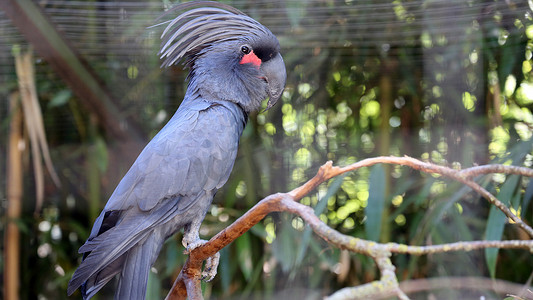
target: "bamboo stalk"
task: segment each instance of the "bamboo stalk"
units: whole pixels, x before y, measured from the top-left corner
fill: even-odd
[[[19,300],[19,289],[20,285],[19,281],[20,275],[19,265],[20,257],[20,233],[15,221],[20,218],[21,213],[23,189],[22,188],[22,154],[23,148],[22,123],[22,115],[18,99],[20,95],[16,92],[10,96],[10,104],[11,118],[8,144],[7,169],[7,188],[6,186],[8,204],[6,213],[8,222],[5,234],[4,271],[4,299],[15,300]]]

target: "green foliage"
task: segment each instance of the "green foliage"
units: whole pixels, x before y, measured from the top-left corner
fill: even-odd
[[[385,188],[386,181],[385,176],[386,176],[384,167],[381,164],[373,167],[369,177],[369,185],[368,192],[369,194],[368,203],[365,209],[365,214],[367,218],[365,225],[366,239],[379,242],[381,230],[382,218],[386,201],[386,186]]]
[[[51,108],[58,106],[61,106],[66,104],[72,96],[72,92],[69,90],[61,90],[63,91],[59,91],[51,100],[48,104],[48,107]]]
[[[504,226],[506,219],[505,215],[494,206],[490,210],[485,236],[486,240],[499,240],[502,238]],[[515,175],[510,175],[511,179],[507,179],[506,182],[502,185],[498,198],[504,205],[508,206],[510,205],[518,183],[519,176]],[[489,270],[492,277],[495,277],[495,272],[498,249],[494,248],[485,249],[485,254]]]

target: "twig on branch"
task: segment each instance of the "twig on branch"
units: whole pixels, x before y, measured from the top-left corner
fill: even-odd
[[[382,244],[345,235],[329,227],[316,216],[312,208],[297,202],[322,183],[336,176],[364,167],[368,167],[380,163],[402,165],[428,173],[440,174],[460,182],[470,187],[500,209],[521,228],[533,238],[533,229],[515,215],[493,195],[471,179],[473,176],[495,172],[511,174],[516,174],[533,177],[533,173],[530,169],[512,166],[496,165],[475,167],[463,170],[457,170],[432,164],[408,157],[377,157],[363,160],[342,168],[333,166],[331,160],[324,164],[314,177],[301,186],[287,193],[280,193],[271,195],[263,199],[232,224],[220,232],[205,244],[192,251],[187,260],[166,299],[172,300],[177,299],[202,299],[200,286],[201,270],[203,261],[216,253],[247,231],[270,213],[284,211],[293,213],[299,216],[312,228],[314,232],[328,242],[340,248],[372,257],[380,270],[381,276],[380,280],[360,286],[342,289],[332,295],[327,299],[351,299],[355,296],[365,298],[383,293],[396,295],[401,299],[409,299],[400,289],[395,273],[395,268],[390,259],[391,253],[398,253],[419,255],[452,251],[468,251],[492,247],[501,248],[522,248],[533,251],[533,240],[495,241],[478,241],[462,242],[430,246],[411,246],[393,243]]]
[[[402,290],[400,290],[397,278],[394,272],[395,268],[390,259],[390,254],[379,257],[373,257],[381,273],[381,278],[380,280],[354,287],[346,288],[339,290],[330,296],[325,298],[327,300],[352,299],[374,299],[376,295],[386,294],[392,296],[396,296],[401,300],[407,300],[409,299]]]
[[[402,281],[399,285],[401,290],[402,291],[409,294],[426,291],[433,291],[441,289],[450,290],[474,290],[485,291],[490,290],[502,296],[512,294],[520,297],[529,292],[528,291],[529,285],[519,284],[498,279],[490,278],[492,279],[476,277],[437,277],[439,278],[419,279]],[[387,299],[396,295],[395,291],[384,290],[381,294],[377,295],[376,294],[372,295],[372,300]]]
[[[508,165],[492,164],[494,165],[486,165],[473,167],[469,168],[459,171],[459,175],[460,174],[465,177],[470,178],[480,175],[488,174],[493,173],[498,173],[513,174],[525,176],[529,177],[533,177],[533,169],[524,167]]]
[[[440,278],[420,279],[403,281],[400,285],[400,288],[404,291],[410,293],[440,289],[451,289],[458,290],[456,289],[477,290],[491,290],[501,295],[507,295],[512,294],[522,296],[528,293],[529,285],[519,284],[514,283],[503,280],[492,278],[492,279],[475,277],[438,277]]]

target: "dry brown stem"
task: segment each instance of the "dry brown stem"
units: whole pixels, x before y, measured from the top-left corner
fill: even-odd
[[[34,62],[31,50],[25,53],[20,53],[15,55],[15,63],[21,102],[24,114],[24,119],[29,137],[32,151],[36,193],[36,206],[35,211],[39,212],[42,206],[44,197],[44,173],[41,160],[43,161],[54,183],[59,187],[60,185],[60,180],[52,164],[45,133],[43,118],[37,95],[35,80]]]
[[[19,283],[20,271],[20,232],[16,222],[20,218],[22,210],[23,186],[23,162],[21,145],[24,141],[22,127],[23,120],[18,98],[18,93],[13,93],[10,97],[10,107],[11,117],[8,143],[7,162],[7,169],[6,192],[7,196],[6,223],[6,230],[4,236],[4,271],[3,275],[4,293],[4,299],[19,300],[20,281]]]
[[[531,169],[513,166],[497,165],[481,166],[462,170],[458,170],[425,162],[409,157],[377,157],[363,160],[345,167],[335,167],[330,160],[322,166],[314,177],[301,186],[287,193],[280,193],[271,195],[263,199],[232,224],[220,232],[204,245],[192,251],[187,260],[166,299],[198,299],[202,299],[200,285],[201,269],[203,261],[216,253],[247,231],[270,213],[284,211],[298,215],[311,227],[314,232],[329,243],[340,248],[372,257],[380,270],[381,276],[380,280],[360,286],[342,289],[331,295],[328,299],[344,299],[365,298],[381,294],[395,295],[401,299],[409,299],[401,290],[395,274],[395,268],[390,259],[391,253],[399,253],[417,255],[441,252],[456,251],[467,251],[492,247],[503,248],[521,248],[533,251],[533,240],[493,241],[472,241],[430,246],[411,246],[393,243],[382,244],[345,235],[329,227],[316,216],[312,208],[297,202],[322,183],[334,177],[360,168],[382,163],[408,166],[426,173],[440,174],[469,186],[502,211],[531,237],[533,237],[533,229],[514,214],[493,195],[470,178],[481,174],[496,173],[516,174],[533,177]]]

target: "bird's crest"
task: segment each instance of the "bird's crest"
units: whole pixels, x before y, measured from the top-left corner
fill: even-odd
[[[212,1],[194,1],[180,4],[172,8],[163,15],[168,15],[170,12],[187,10],[174,19],[161,24],[169,23],[161,36],[162,41],[160,53],[162,59],[164,59],[162,66],[165,67],[175,64],[185,57],[185,64],[189,65],[196,54],[202,49],[215,42],[221,42],[240,39],[246,35],[271,35],[270,31],[261,24],[238,10],[228,5]]]

